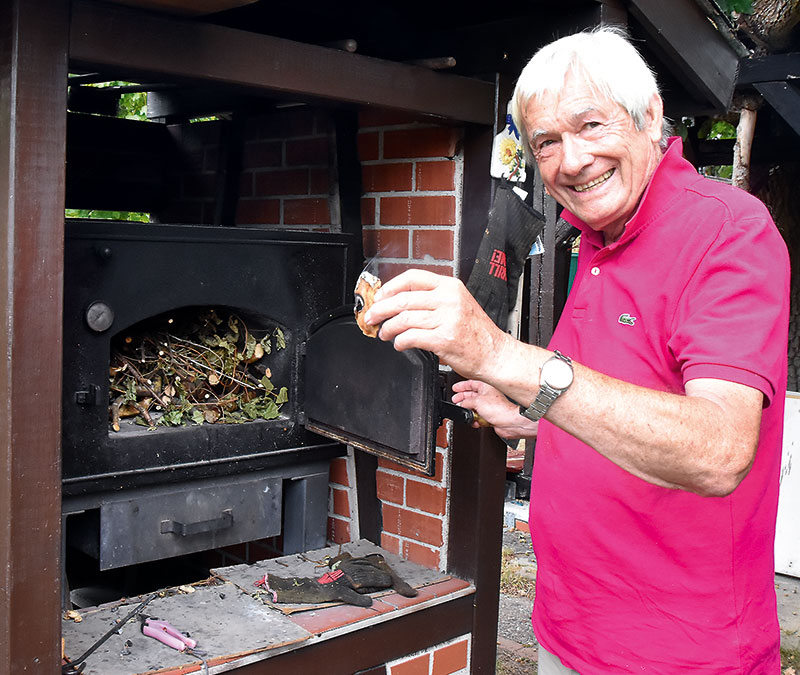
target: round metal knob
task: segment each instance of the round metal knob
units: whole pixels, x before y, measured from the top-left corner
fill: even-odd
[[[86,312],[86,322],[91,329],[97,332],[103,332],[109,329],[113,323],[114,319],[114,312],[110,306],[103,302],[94,302],[88,308]]]

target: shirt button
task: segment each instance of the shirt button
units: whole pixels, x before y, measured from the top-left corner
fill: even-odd
[[[596,266],[594,267],[592,267],[590,271],[593,276],[596,276],[600,274],[600,268]]]

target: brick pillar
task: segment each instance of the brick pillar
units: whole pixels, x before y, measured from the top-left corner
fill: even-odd
[[[379,111],[363,113],[360,119],[359,148],[363,178],[362,217],[365,256],[377,259],[379,276],[387,280],[412,267],[452,276],[458,272],[458,225],[460,220],[462,161],[460,150],[462,135],[460,128],[435,124],[426,119],[416,119],[403,114]],[[429,477],[386,460],[380,460],[377,479],[378,496],[382,503],[383,529],[381,541],[383,547],[419,564],[442,569],[446,568],[448,513],[447,487],[449,482],[449,428],[447,423],[437,433],[436,465],[435,476]]]

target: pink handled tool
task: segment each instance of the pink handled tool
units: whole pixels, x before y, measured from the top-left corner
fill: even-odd
[[[196,641],[180,632],[167,622],[161,620],[157,620],[144,616],[140,616],[142,633],[159,641],[172,648],[182,652],[188,649],[192,650],[198,645]]]

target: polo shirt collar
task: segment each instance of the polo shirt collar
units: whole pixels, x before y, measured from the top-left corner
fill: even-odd
[[[630,240],[651,222],[675,199],[679,197],[681,189],[697,177],[696,169],[682,157],[682,138],[672,136],[668,141],[668,146],[652,177],[634,214],[627,223],[623,235],[609,247],[616,247]],[[561,216],[572,225],[580,229],[584,238],[598,248],[605,248],[603,234],[594,230],[567,209],[563,209]]]

